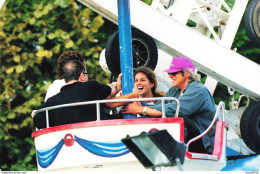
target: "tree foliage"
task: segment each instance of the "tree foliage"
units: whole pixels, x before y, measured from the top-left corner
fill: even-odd
[[[86,62],[88,71],[96,75],[92,78],[102,83],[108,83],[108,74],[102,71],[99,65],[98,59],[101,51],[105,46],[107,38],[116,30],[116,26],[110,23],[103,23],[106,21],[100,16],[73,0],[7,0],[0,13],[0,84],[0,168],[3,170],[36,170],[36,157],[33,139],[31,138],[31,134],[34,129],[32,119],[30,115],[32,110],[40,107],[46,94],[46,90],[53,80],[57,78],[56,71],[56,65],[57,59],[61,53],[71,50],[83,53],[87,58]],[[232,48],[237,48],[239,53],[260,64],[260,49],[254,46],[246,35],[243,23],[241,23]],[[223,92],[224,85],[220,85],[217,89],[215,98],[216,104],[220,100],[224,100],[227,104],[230,100],[227,94]],[[150,4],[152,0],[143,0]],[[236,93],[235,97],[238,98],[239,94]]]
[[[38,109],[42,103],[48,87],[56,77],[56,65],[57,59],[61,53],[71,50],[83,53],[87,58],[86,63],[89,71],[95,75],[96,80],[102,83],[108,83],[108,74],[104,73],[99,66],[98,60],[100,52],[105,46],[106,40],[109,35],[109,30],[104,31],[100,31],[100,27],[104,25],[104,20],[101,16],[94,13],[89,9],[73,0],[55,0],[51,1],[47,0],[7,0],[0,13],[0,63],[1,68],[0,75],[0,148],[0,168],[3,170],[36,170],[36,161],[34,143],[31,134],[34,129],[32,119],[30,115],[33,109]]]

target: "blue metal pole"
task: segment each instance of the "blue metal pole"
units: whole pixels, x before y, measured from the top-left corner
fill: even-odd
[[[120,63],[121,73],[123,73],[122,80],[122,88],[123,94],[127,94],[131,93],[134,87],[133,78],[133,65],[132,46],[131,31],[130,10],[130,4],[129,0],[118,0],[118,18],[119,38],[120,58]],[[135,116],[131,115],[124,115],[124,118],[132,118]]]

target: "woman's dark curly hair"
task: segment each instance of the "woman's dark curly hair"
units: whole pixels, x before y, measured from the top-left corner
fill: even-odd
[[[157,82],[155,74],[151,69],[147,67],[141,66],[142,67],[137,67],[139,68],[135,69],[134,74],[134,79],[135,77],[138,73],[142,73],[146,75],[146,76],[150,82],[151,83],[155,84],[154,85],[151,90],[153,95],[153,97],[161,97],[165,95],[166,94],[162,91],[158,91],[156,90],[157,88]]]
[[[71,51],[67,51],[69,52],[66,52],[60,55],[59,59],[58,57],[57,66],[57,74],[59,78],[59,79],[63,79],[64,78],[63,73],[63,68],[66,63],[67,62],[71,60],[78,60],[85,64],[85,56],[82,54],[77,52]]]

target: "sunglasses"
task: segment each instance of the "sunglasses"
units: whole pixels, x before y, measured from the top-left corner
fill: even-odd
[[[91,73],[85,72],[82,73],[86,75],[89,77],[90,77]]]
[[[177,71],[179,72],[168,73],[168,75],[170,75],[174,76],[183,71]]]

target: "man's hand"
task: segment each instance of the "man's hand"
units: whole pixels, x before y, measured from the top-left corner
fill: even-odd
[[[131,93],[135,94],[136,98],[139,97],[139,92],[137,87],[135,86],[134,85],[133,92]]]
[[[122,74],[121,72],[118,76],[116,86],[117,93],[122,90]]]
[[[123,114],[141,114],[143,110],[143,107],[138,104],[137,102],[132,102],[134,103],[130,103],[122,107],[121,110]]]
[[[31,114],[31,117],[34,117],[35,115],[36,110],[33,110]]]
[[[113,82],[110,84],[107,85],[111,87],[111,94],[106,98],[111,98],[111,97],[116,95],[116,94],[122,90],[122,85],[121,81],[122,77],[122,73],[118,75],[118,77],[117,82]]]

